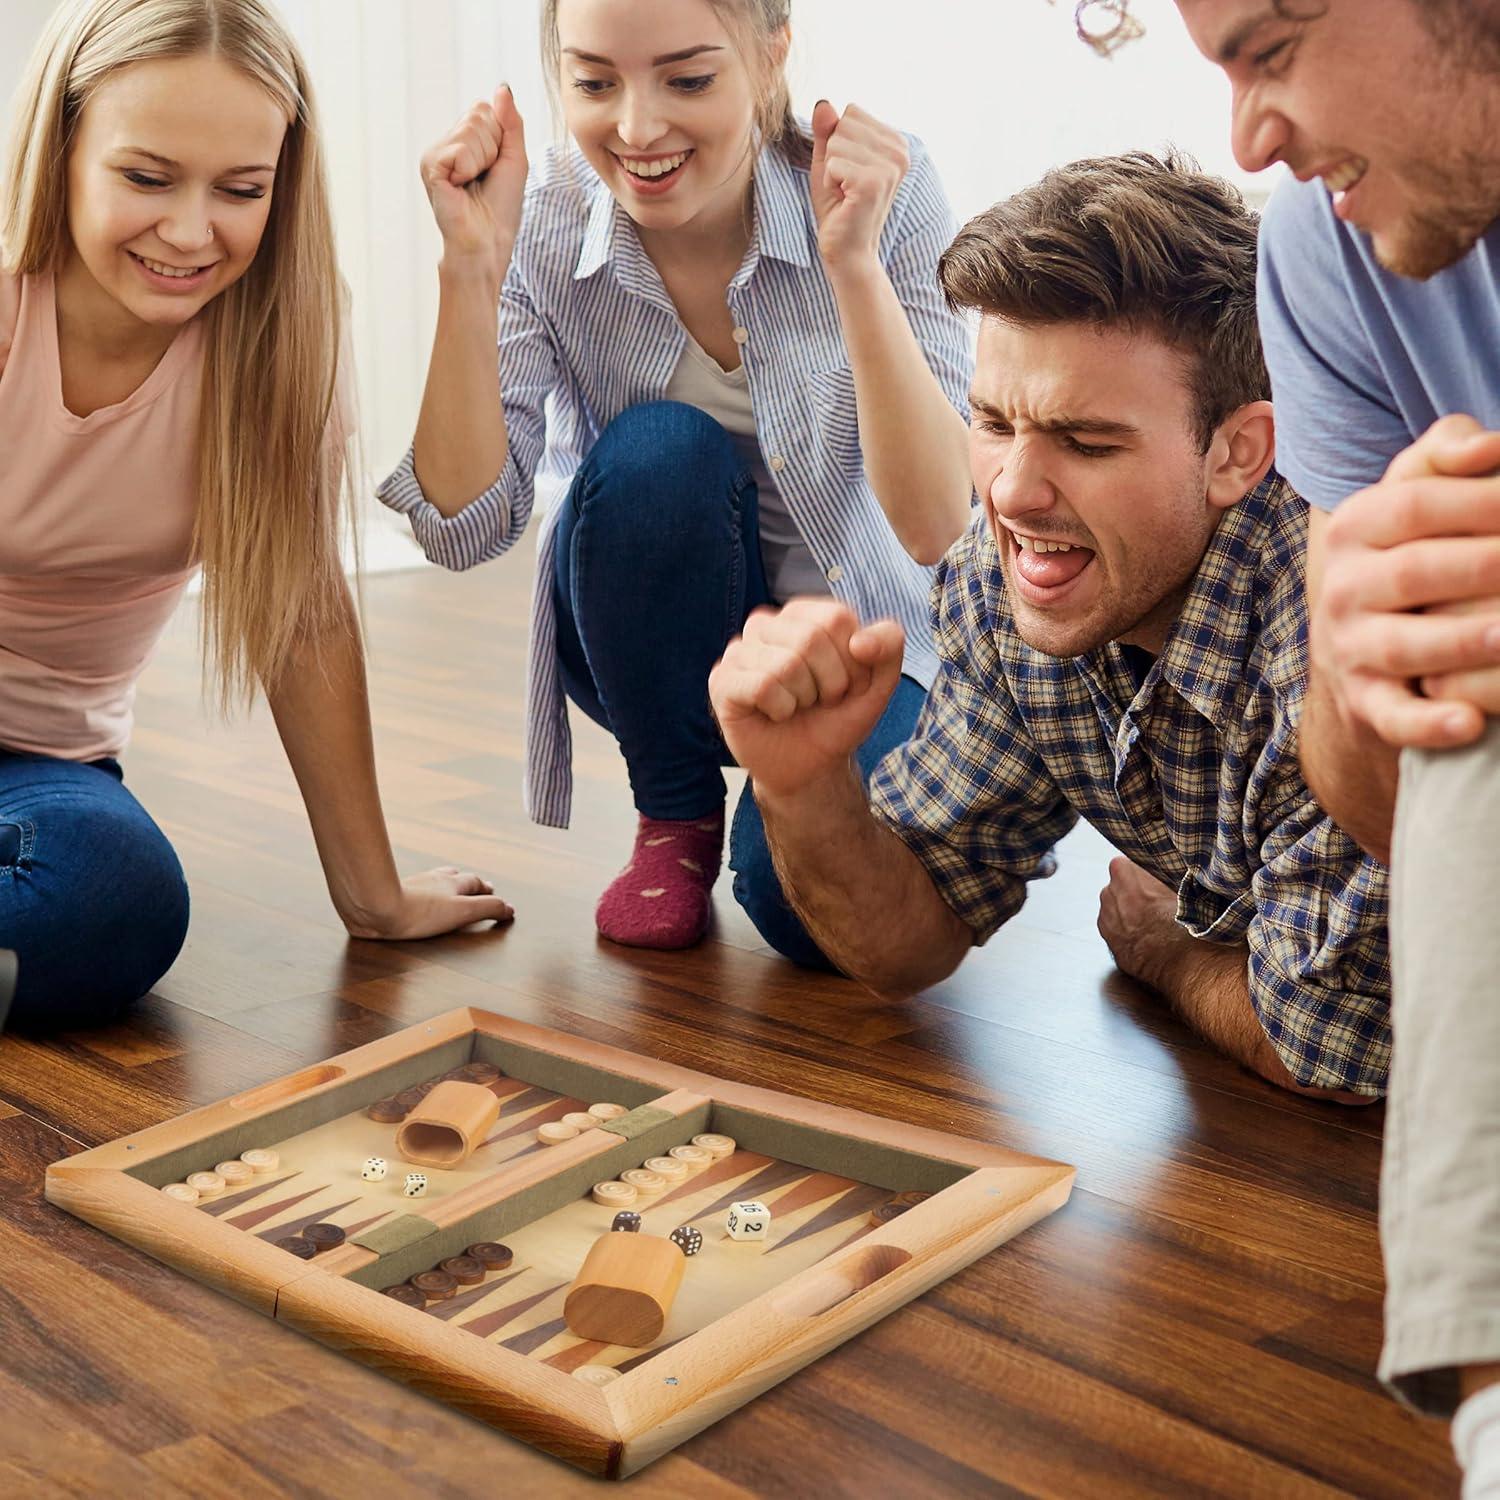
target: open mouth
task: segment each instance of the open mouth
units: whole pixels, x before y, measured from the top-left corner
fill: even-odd
[[[1028,602],[1041,606],[1060,603],[1095,562],[1095,552],[1079,544],[1024,534],[1003,526],[1011,551],[1011,571],[1019,591]]]
[[[1332,169],[1321,174],[1325,186],[1331,194],[1336,215],[1341,219],[1346,218],[1349,197],[1369,171],[1369,162],[1362,158],[1352,157],[1340,163]]]
[[[650,157],[627,157],[616,154],[616,159],[635,191],[649,194],[664,192],[678,179],[694,154],[692,150]]]
[[[216,263],[188,267],[176,266],[127,251],[128,255],[147,275],[154,283],[185,288],[199,284],[211,273]]]

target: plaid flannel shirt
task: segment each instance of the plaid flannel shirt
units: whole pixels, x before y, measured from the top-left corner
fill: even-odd
[[[1249,992],[1262,1025],[1291,1074],[1302,1085],[1383,1094],[1390,1061],[1386,872],[1325,816],[1301,779],[1296,737],[1308,670],[1304,599],[1307,505],[1275,472],[1221,518],[1164,648],[1139,688],[1120,648],[1111,643],[1077,658],[1054,659],[1025,645],[1009,613],[997,546],[981,518],[947,555],[933,588],[933,615],[941,666],[912,739],[881,763],[870,786],[873,810],[919,856],[944,899],[983,942],[1023,905],[1026,881],[1053,873],[1053,844],[1083,816],[1124,854],[1178,892],[1177,920],[1192,936],[1224,944],[1247,943]]]

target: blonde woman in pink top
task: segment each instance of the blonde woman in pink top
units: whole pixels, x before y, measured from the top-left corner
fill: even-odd
[[[449,867],[401,879],[379,807],[359,630],[338,557],[350,409],[339,393],[341,302],[323,169],[305,68],[287,32],[259,0],[73,0],[60,8],[29,66],[0,197],[0,946],[20,954],[14,1024],[49,1029],[104,1023],[150,989],[174,961],[186,933],[189,897],[176,852],[123,783],[119,757],[129,735],[134,685],[193,571],[203,568],[205,637],[225,705],[263,686],[303,795],[335,908],[353,936],[413,939],[511,915],[484,879]]]

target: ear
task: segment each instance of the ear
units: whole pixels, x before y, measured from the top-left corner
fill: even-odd
[[[1275,459],[1275,428],[1272,402],[1263,400],[1250,403],[1236,410],[1222,423],[1212,439],[1206,458],[1207,501],[1213,507],[1227,511],[1265,478]]]

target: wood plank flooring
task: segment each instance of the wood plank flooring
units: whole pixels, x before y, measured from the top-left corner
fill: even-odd
[[[591,906],[627,850],[633,820],[614,748],[592,725],[579,724],[574,829],[535,829],[520,811],[521,711],[529,566],[516,557],[460,576],[422,570],[367,582],[374,706],[386,805],[404,868],[466,863],[491,873],[519,913],[514,928],[397,946],[346,942],[329,906],[296,791],[264,711],[226,727],[202,710],[194,620],[180,618],[142,684],[126,779],[178,845],[193,889],[193,928],[179,963],[127,1025],[46,1043],[0,1039],[0,1494],[9,1497],[547,1497],[589,1492],[594,1482],[302,1339],[45,1205],[40,1186],[47,1162],[206,1103],[454,1006],[471,1003],[725,1075],[1074,1162],[1079,1182],[1069,1207],[664,1459],[629,1484],[638,1495],[745,1496],[1443,1496],[1457,1493],[1443,1429],[1408,1416],[1375,1385],[1382,1280],[1375,1217],[1381,1111],[1345,1111],[1280,1094],[1207,1050],[1113,967],[1093,924],[1109,849],[1087,829],[1066,840],[1057,877],[1036,887],[1023,914],[946,983],[904,1006],[880,1003],[844,981],[797,972],[765,949],[720,882],[715,936],[694,953],[655,955],[613,948],[595,938]]]

